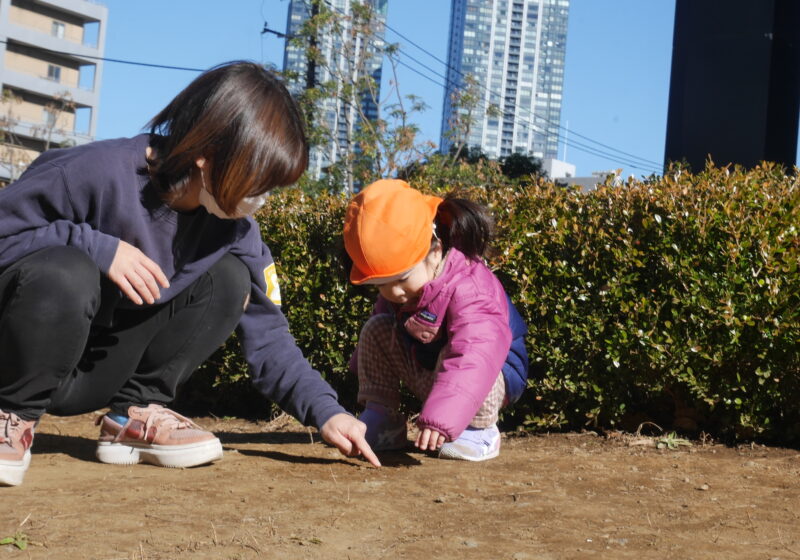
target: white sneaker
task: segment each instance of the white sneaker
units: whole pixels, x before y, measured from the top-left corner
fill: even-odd
[[[482,461],[494,458],[499,455],[501,437],[497,426],[492,426],[488,428],[477,428],[469,427],[454,441],[445,443],[440,450],[438,457],[442,458],[471,461]]]

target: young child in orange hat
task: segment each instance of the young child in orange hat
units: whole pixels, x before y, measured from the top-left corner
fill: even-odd
[[[407,445],[406,419],[399,411],[401,381],[423,401],[415,444],[421,450],[438,451],[440,457],[480,462],[498,456],[501,441],[497,424],[500,407],[518,399],[527,382],[527,356],[524,344],[525,326],[495,275],[489,270],[482,258],[492,234],[492,220],[483,207],[464,198],[427,196],[399,180],[379,180],[361,191],[348,205],[344,228],[345,249],[352,262],[350,277],[351,283],[377,285],[378,295],[373,314],[362,329],[353,363],[359,378],[358,401],[366,407],[359,418],[367,425],[366,439],[374,451],[401,449]]]

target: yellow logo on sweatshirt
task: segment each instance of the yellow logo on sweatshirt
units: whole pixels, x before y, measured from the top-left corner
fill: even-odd
[[[274,304],[280,306],[281,304],[281,295],[275,263],[273,263],[266,267],[263,271],[264,278],[266,286],[266,295]]]

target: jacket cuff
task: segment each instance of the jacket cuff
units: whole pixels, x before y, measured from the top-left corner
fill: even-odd
[[[100,270],[103,274],[107,275],[119,245],[120,240],[115,237],[97,232],[98,236],[94,258],[94,259]]]
[[[310,412],[309,417],[310,424],[312,424],[319,430],[321,430],[325,423],[333,416],[340,413],[350,414],[335,400],[331,399],[331,401]]]

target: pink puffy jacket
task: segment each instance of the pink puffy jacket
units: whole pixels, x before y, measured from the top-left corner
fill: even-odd
[[[406,332],[415,340],[425,344],[439,340],[444,335],[446,342],[440,354],[440,365],[431,391],[424,403],[418,422],[420,429],[429,428],[445,435],[448,441],[456,439],[469,424],[488,395],[508,355],[512,337],[509,325],[507,297],[501,283],[483,262],[471,260],[454,247],[448,251],[442,272],[437,278],[425,285],[421,297],[413,307],[406,306],[396,311],[398,316],[403,318]],[[376,305],[376,312],[385,312],[387,303],[384,299]],[[439,332],[443,326],[446,332]]]

